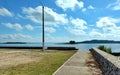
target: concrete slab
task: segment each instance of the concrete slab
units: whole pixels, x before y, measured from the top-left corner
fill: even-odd
[[[55,75],[93,75],[89,68],[85,65],[86,59],[88,59],[88,55],[89,51],[85,51],[79,50],[78,52],[73,55],[69,60],[68,58],[68,62],[67,60],[55,73],[52,74]]]
[[[89,73],[89,71],[88,67],[83,67],[69,66],[63,66],[59,71],[54,74],[55,75],[93,75]]]

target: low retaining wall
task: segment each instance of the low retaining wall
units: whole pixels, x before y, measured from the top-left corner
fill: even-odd
[[[90,50],[98,63],[99,63],[102,71],[103,71],[103,75],[120,75],[120,59],[119,61],[118,57],[112,55],[100,50],[96,48],[94,48],[90,49]]]
[[[0,50],[2,48],[15,49],[42,49],[42,47],[35,47],[27,46],[29,47],[16,46],[0,46]],[[46,47],[47,50],[79,50],[75,47]]]
[[[47,47],[48,51],[49,49],[52,50],[79,50],[75,48],[77,47]]]

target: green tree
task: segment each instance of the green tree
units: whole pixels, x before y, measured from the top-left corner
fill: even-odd
[[[69,43],[71,44],[75,44],[76,42],[71,40]]]

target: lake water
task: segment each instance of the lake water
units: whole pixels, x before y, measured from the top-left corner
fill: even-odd
[[[61,44],[51,43],[47,43],[46,42],[45,47],[52,46],[50,47],[54,46],[58,46],[62,47],[60,46],[67,47],[75,47],[81,50],[88,50],[93,47],[98,47],[100,45],[106,45],[104,46],[112,48],[112,51],[115,52],[120,52],[120,44],[101,44],[103,43],[99,44]],[[29,47],[29,46],[38,47],[42,46],[42,44],[40,43],[29,43],[25,44],[0,44],[0,46],[16,46]]]

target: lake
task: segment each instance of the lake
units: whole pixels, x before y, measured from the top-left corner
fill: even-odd
[[[100,45],[106,45],[104,46],[108,47],[112,48],[112,51],[115,52],[120,52],[120,44],[109,44],[111,43],[107,44],[101,44],[103,43],[99,44],[64,44],[50,43],[45,43],[45,47],[52,46],[50,47],[54,46],[58,46],[62,47],[60,46],[71,47],[75,47],[81,50],[88,50],[93,47],[98,47]],[[28,43],[26,44],[0,44],[0,46],[13,46],[26,47],[32,46],[33,47],[38,47],[43,45],[40,43]]]

